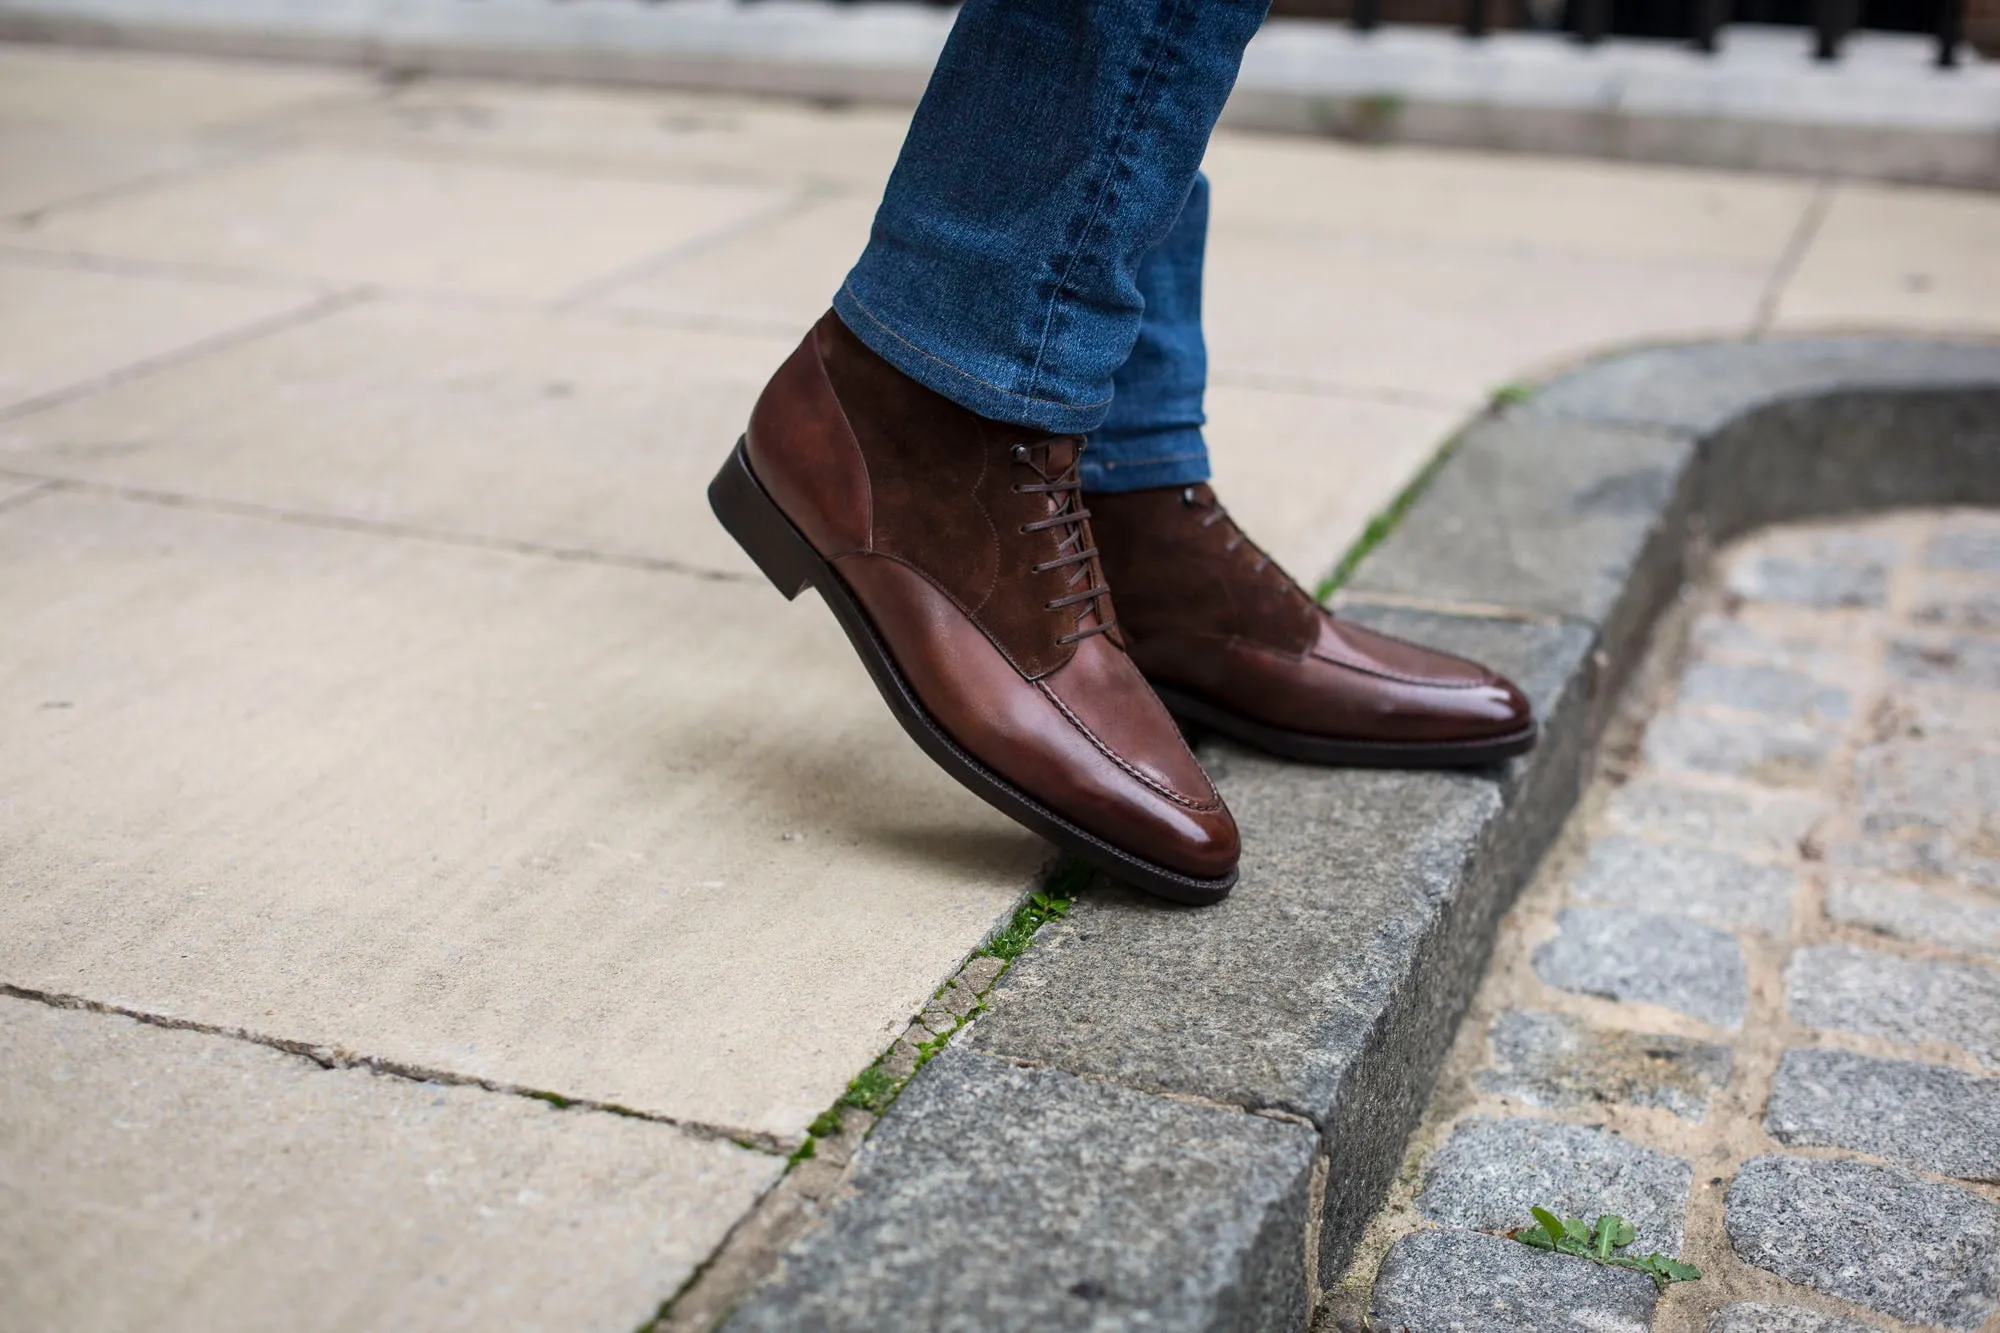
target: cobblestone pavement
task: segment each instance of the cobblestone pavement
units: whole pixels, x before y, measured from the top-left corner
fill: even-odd
[[[1345,1282],[1324,1304],[1318,1329],[1708,1333],[1837,1333],[1914,1328],[2000,1330],[2000,690],[2000,515],[1951,510],[1769,530],[1733,547],[1662,628],[1588,794],[1554,853],[1504,924],[1494,960],[1398,1183]],[[1533,1250],[1495,1234],[1530,1223],[1534,1204],[1568,1215],[1622,1214],[1638,1233],[1629,1253],[1679,1255],[1705,1274],[1658,1295],[1645,1275]]]

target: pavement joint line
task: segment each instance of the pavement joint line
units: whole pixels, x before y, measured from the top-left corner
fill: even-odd
[[[0,499],[0,516],[26,505],[37,499],[62,489],[61,482],[45,481],[17,494]]]
[[[13,421],[193,362],[205,356],[308,325],[367,299],[366,289],[349,289],[194,341],[168,351],[140,359],[64,387],[0,408],[0,423]]]
[[[147,278],[168,278],[226,286],[286,290],[325,297],[372,289],[366,287],[333,283],[320,279],[190,261],[164,261],[75,250],[40,249],[7,243],[4,234],[0,234],[0,263]]]
[[[583,281],[547,305],[550,310],[559,313],[583,307],[626,286],[669,271],[694,258],[740,240],[750,238],[781,223],[810,213],[833,195],[808,185],[740,218],[670,246],[610,272]]]
[[[1750,336],[1753,340],[1765,337],[1771,328],[1784,295],[1816,239],[1837,195],[1838,185],[1832,177],[1821,177],[1817,182],[1767,280],[1751,322]]]
[[[0,981],[0,995],[60,1009],[127,1018],[151,1026],[243,1042],[297,1057],[329,1070],[359,1068],[380,1076],[410,1082],[477,1088],[492,1093],[541,1101],[558,1110],[583,1110],[664,1125],[706,1141],[725,1142],[768,1156],[785,1156],[792,1149],[785,1139],[768,1133],[635,1109],[627,1106],[463,1074],[451,1070],[363,1054],[316,1043],[254,1032],[245,1028],[171,1016],[65,993]]]
[[[560,546],[519,539],[447,532],[388,522],[282,508],[254,503],[71,478],[56,477],[0,466],[0,476],[49,483],[48,489],[126,502],[225,515],[363,535],[410,540],[443,546],[504,553],[513,555],[677,575],[707,582],[758,583],[760,578],[748,573],[706,568],[663,557],[654,557]]]
[[[196,134],[190,139],[211,149],[213,156],[128,178],[11,214],[0,220],[15,227],[34,227],[54,215],[84,209],[134,196],[273,156],[283,149],[283,145],[240,138],[234,134],[212,137]]]

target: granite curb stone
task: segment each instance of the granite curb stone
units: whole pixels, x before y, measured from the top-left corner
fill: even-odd
[[[1229,901],[1200,912],[1166,907],[1102,885],[1038,937],[988,996],[989,1007],[885,1117],[852,1198],[788,1253],[781,1275],[745,1311],[814,1309],[823,1328],[874,1299],[852,1274],[892,1264],[892,1287],[921,1310],[948,1289],[978,1300],[957,1274],[965,1262],[1011,1292],[1012,1271],[1043,1272],[1040,1233],[989,1231],[975,1260],[920,1190],[896,1188],[899,1172],[930,1180],[926,1155],[983,1157],[979,1135],[1033,1141],[1018,1124],[1040,1097],[1148,1107],[1194,1098],[1204,1114],[1264,1122],[1275,1115],[1330,1164],[1319,1216],[1250,1200],[1245,1216],[1296,1218],[1298,1228],[1236,1225],[1216,1263],[1264,1274],[1298,1263],[1307,1226],[1317,1227],[1320,1282],[1338,1280],[1361,1229],[1393,1178],[1505,910],[1574,804],[1619,683],[1704,540],[1757,522],[1911,503],[2000,501],[2000,348],[1840,339],[1657,349],[1617,356],[1563,377],[1528,404],[1481,419],[1341,594],[1342,615],[1484,659],[1522,683],[1544,721],[1541,746],[1494,772],[1332,771],[1282,763],[1221,744],[1200,751],[1246,835],[1242,882]],[[1575,907],[1536,968],[1558,986],[1665,1002],[1725,1027],[1741,1020],[1746,978],[1735,939],[1685,916]],[[1795,793],[1772,789],[1751,809],[1719,811],[1693,797],[1651,813],[1635,803],[1620,818],[1670,817],[1690,837],[1721,821],[1746,853],[1790,856],[1819,813]],[[1755,714],[1769,745],[1737,754],[1708,732],[1683,736],[1691,767],[1742,773],[1779,790],[1831,756],[1822,731]],[[972,1070],[1009,1082],[1000,1125],[936,1137],[900,1125],[934,1116],[973,1125]],[[1492,1237],[1426,1232],[1400,1242],[1385,1273],[1413,1283],[1423,1247],[1466,1246],[1554,1261]],[[1150,1177],[1118,1188],[1086,1172],[1075,1187],[1088,1203],[1137,1227]],[[1227,1327],[1234,1314],[1213,1300],[1188,1318],[1163,1298],[1115,1326]],[[1629,1326],[1644,1327],[1652,1284],[1625,1272],[1646,1303]],[[1167,1243],[1141,1226],[1143,1248]]]
[[[1946,1067],[1911,1061],[1879,1059],[1834,1048],[1794,1048],[1780,1060],[1764,1122],[1767,1134],[1787,1145],[1836,1147],[1861,1152],[1906,1166],[1975,1181],[2000,1182],[2000,1078],[1982,1078]]]
[[[1641,1146],[1603,1129],[1513,1116],[1499,1119],[1477,1118],[1462,1122],[1430,1160],[1417,1207],[1432,1221],[1446,1227],[1495,1232],[1532,1224],[1531,1208],[1546,1207],[1565,1217],[1618,1213],[1637,1231],[1631,1253],[1679,1255],[1683,1237],[1683,1221],[1693,1177],[1691,1162]]]
[[[1637,1333],[1649,1330],[1658,1293],[1645,1275],[1540,1251],[1501,1237],[1460,1230],[1430,1230],[1404,1236],[1394,1244],[1377,1275],[1370,1317],[1373,1327],[1388,1333]]]
[[[733,1333],[757,1330],[927,1328],[945,1333],[1114,1328],[1256,1332],[1301,1326],[1306,1316],[1304,1229],[1315,1148],[1313,1131],[1297,1124],[1173,1101],[1051,1070],[1023,1068],[953,1046],[922,1069],[856,1160],[848,1199],[786,1256],[777,1273],[725,1325]]]
[[[1848,1161],[1771,1155],[1753,1159],[1740,1170],[1727,1195],[1725,1225],[1732,1248],[1741,1260],[1786,1279],[1910,1322],[1975,1331],[2000,1303],[2000,1208],[1959,1186],[1930,1181],[1901,1169]]]

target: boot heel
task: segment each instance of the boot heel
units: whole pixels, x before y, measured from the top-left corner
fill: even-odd
[[[744,439],[739,442],[707,490],[711,508],[722,525],[787,600],[793,600],[812,583],[825,564],[768,495],[749,469]]]

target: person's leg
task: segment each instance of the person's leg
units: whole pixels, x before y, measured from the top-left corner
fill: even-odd
[[[1091,436],[1080,467],[1085,491],[1091,494],[1124,492],[1154,487],[1191,485],[1209,479],[1209,463],[1203,433],[1207,359],[1201,319],[1202,272],[1208,220],[1209,188],[1207,178],[1198,173],[1179,217],[1165,239],[1142,259],[1136,278],[1145,308],[1133,350],[1114,378],[1114,396],[1107,418]]]
[[[862,255],[835,298],[834,309],[864,343],[907,376],[981,416],[1061,434],[1096,430],[1113,404],[1113,377],[1131,354],[1147,307],[1140,269],[1182,219],[1212,129],[1233,85],[1245,46],[1263,19],[1269,0],[967,0],[920,105]]]
[[[835,613],[900,723],[940,766],[1002,811],[1119,878],[1185,902],[1215,901],[1234,883],[1240,842],[1227,808],[1128,655],[1117,629],[1080,490],[1078,437],[1100,425],[1142,325],[1141,266],[1181,218],[1207,139],[1266,0],[967,0],[914,121],[864,253],[827,314],[759,397],[744,438],[709,491],[721,521],[787,597],[814,586]]]

